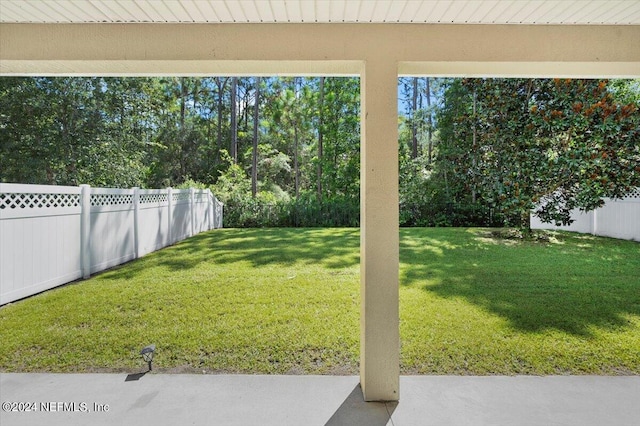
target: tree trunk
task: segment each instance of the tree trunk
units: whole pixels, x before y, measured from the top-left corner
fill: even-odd
[[[219,158],[220,152],[222,149],[222,119],[224,100],[224,88],[226,85],[228,78],[223,79],[220,77],[216,77],[216,83],[218,91],[217,96],[217,143],[216,160],[220,159]]]
[[[198,106],[197,102],[198,102],[199,89],[200,79],[193,79],[193,84],[194,82],[192,95],[193,99],[193,110],[197,115],[198,113]]]
[[[300,177],[299,173],[298,150],[299,138],[298,127],[297,122],[294,122],[294,162],[295,184],[295,198],[298,199],[299,195],[299,183]]]
[[[520,222],[521,232],[523,233],[524,237],[529,238],[532,236],[531,221],[530,211],[522,211],[521,214],[521,218]]]
[[[186,110],[186,103],[187,91],[185,81],[185,77],[180,77],[180,92],[181,90],[180,97],[180,126],[181,130],[184,129]]]
[[[412,158],[416,159],[418,155],[418,149],[417,126],[417,115],[416,117],[417,109],[418,87],[418,78],[414,76],[413,80],[412,101],[412,127],[411,125],[412,133]]]
[[[318,150],[317,155],[318,155],[317,178],[317,189],[318,201],[321,202],[322,200],[322,176],[323,146],[323,135],[324,101],[324,77],[321,76],[319,86],[319,114],[318,137]]]
[[[185,77],[180,77],[180,150],[180,174],[179,179],[184,178],[187,174],[187,164],[186,166],[188,148],[186,145],[188,139],[185,132],[186,108],[186,100],[188,96],[188,91]]]
[[[472,180],[472,203],[475,204],[476,202],[476,179],[475,177],[477,169],[477,125],[476,123],[477,119],[476,115],[477,101],[477,94],[474,90],[473,97],[473,127],[472,154],[472,169],[474,174],[474,178]]]
[[[433,150],[433,140],[432,142],[433,124],[431,106],[431,100],[430,79],[428,76],[426,79],[426,96],[428,116],[427,142],[428,148],[428,164],[432,164]]]
[[[231,93],[231,141],[230,154],[233,161],[236,165],[238,161],[238,157],[237,148],[238,150],[237,141],[238,126],[237,123],[237,82],[238,78],[233,76],[232,80]]]
[[[255,83],[255,95],[253,132],[253,139],[252,162],[252,195],[255,199],[257,192],[257,162],[258,142],[259,120],[259,112],[260,90],[260,82],[261,80],[258,76]]]

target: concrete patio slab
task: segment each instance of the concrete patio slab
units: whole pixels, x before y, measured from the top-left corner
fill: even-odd
[[[545,377],[523,376],[512,377],[496,376],[475,377],[463,376],[402,376],[400,380],[400,403],[363,403],[358,377],[346,376],[189,375],[149,374],[28,374],[0,373],[0,423],[4,426],[33,425],[276,425],[365,425],[369,426],[442,425],[574,425],[579,426],[600,425],[637,426],[640,422],[640,376],[553,376]]]

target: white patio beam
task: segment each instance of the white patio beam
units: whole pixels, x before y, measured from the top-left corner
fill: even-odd
[[[358,75],[361,61],[378,57],[397,63],[400,75],[429,75],[580,76],[632,77],[640,74],[640,26],[446,25],[410,24],[0,24],[0,75],[231,75],[292,75]]]

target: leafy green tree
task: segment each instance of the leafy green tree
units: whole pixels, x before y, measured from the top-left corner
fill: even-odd
[[[30,183],[53,183],[53,177],[46,158],[51,158],[55,148],[43,132],[50,120],[50,105],[38,86],[38,80],[31,78],[0,78],[0,181],[5,182]]]
[[[142,185],[146,171],[143,160],[145,127],[146,123],[142,116],[146,101],[144,94],[140,95],[141,87],[145,84],[143,80],[94,78],[65,78],[0,78],[0,103],[2,111],[0,129],[1,146],[0,180],[27,183],[74,185],[85,183],[93,185],[126,186]]]
[[[591,210],[602,205],[602,197],[621,198],[640,185],[639,152],[640,123],[637,104],[617,100],[609,82],[602,80],[528,79],[467,79],[451,86],[440,121],[443,136],[438,167],[458,181],[458,187],[467,186],[479,196],[482,202],[515,219],[515,224],[529,229],[529,211],[533,212],[544,221],[565,224],[571,223],[571,209]]]
[[[315,157],[314,162],[321,163],[323,171],[321,181],[324,197],[330,199],[336,197],[352,200],[357,203],[359,199],[360,181],[360,85],[358,78],[332,78],[324,80],[323,93],[324,93],[321,114],[322,118],[323,150],[322,158]]]

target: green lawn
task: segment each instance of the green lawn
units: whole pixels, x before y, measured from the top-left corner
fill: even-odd
[[[304,374],[356,374],[358,370],[359,332],[359,231],[354,229],[227,229],[208,232],[100,275],[0,308],[0,371],[51,371],[62,372],[113,371],[132,372],[144,370],[138,351],[150,342],[157,345],[154,372],[219,372]],[[401,229],[400,299],[402,372],[411,374],[640,374],[640,243],[564,233],[553,234],[547,243],[496,238],[489,229]]]

